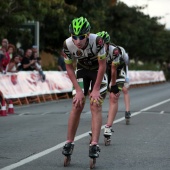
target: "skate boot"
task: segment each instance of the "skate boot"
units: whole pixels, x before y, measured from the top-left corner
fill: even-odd
[[[104,131],[104,138],[105,146],[106,146],[110,145],[112,132],[114,132],[112,129],[112,127],[105,126]]]
[[[90,161],[90,169],[93,169],[95,166],[96,162],[96,158],[100,157],[99,156],[99,154],[100,150],[99,145],[91,145],[90,143],[89,150],[89,157],[91,158]]]
[[[68,166],[69,165],[71,161],[71,157],[74,147],[74,143],[68,142],[70,143],[66,143],[63,148],[62,154],[65,155],[64,163],[64,167]]]
[[[131,115],[130,111],[126,111],[125,114],[126,125],[130,124],[130,121]]]

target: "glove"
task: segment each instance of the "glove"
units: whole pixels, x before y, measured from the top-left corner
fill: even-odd
[[[113,92],[115,94],[116,94],[120,91],[117,85],[113,85],[115,86],[111,86],[110,93]]]

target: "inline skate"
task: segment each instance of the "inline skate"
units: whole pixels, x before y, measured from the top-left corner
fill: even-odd
[[[112,132],[114,132],[112,129],[112,127],[105,126],[104,131],[104,140],[105,146],[111,145],[110,144],[111,140]]]
[[[66,143],[63,148],[62,154],[65,156],[64,161],[64,167],[68,166],[69,165],[71,161],[71,157],[74,147],[74,143],[68,142],[70,143]]]
[[[98,159],[100,150],[99,145],[94,145],[90,144],[89,149],[89,157],[91,158],[90,161],[90,169],[91,169],[95,168],[96,160],[97,157]]]
[[[128,113],[126,110],[125,115],[126,126],[127,125],[131,124],[130,123],[131,114],[129,110]]]

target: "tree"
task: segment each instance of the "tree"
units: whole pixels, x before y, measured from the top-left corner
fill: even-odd
[[[18,37],[16,39],[15,37],[17,34],[22,35],[28,34],[27,35],[27,37],[31,37],[31,35],[29,31],[24,31],[19,29],[21,24],[34,20],[43,21],[43,20],[45,16],[48,12],[48,10],[51,4],[54,0],[38,0],[34,1],[30,0],[21,0],[23,1],[17,0],[8,0],[4,1],[1,1],[0,12],[0,25],[3,27],[0,27],[1,36],[0,38],[8,37],[11,40],[9,41],[15,42]],[[12,32],[15,34],[14,35],[10,33]],[[22,36],[21,40],[23,38]]]

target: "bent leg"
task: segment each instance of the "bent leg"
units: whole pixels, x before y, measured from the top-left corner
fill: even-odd
[[[109,98],[109,110],[108,115],[107,126],[112,126],[114,120],[116,116],[118,109],[118,102],[119,96],[115,96],[115,94],[114,93],[110,93]]]
[[[81,113],[84,107],[84,105],[80,108],[81,107],[77,108],[73,105],[72,108],[72,110],[71,110],[68,122],[68,129],[67,136],[67,140],[71,142],[74,141],[74,136],[75,138],[76,133],[79,123]]]
[[[90,107],[92,115],[91,128],[92,126],[92,135],[93,133],[92,138],[92,142],[94,142],[98,143],[99,139],[100,133],[102,122],[102,106],[92,105],[90,105]]]
[[[130,99],[128,91],[129,90],[125,87],[124,86],[122,90],[124,94],[124,98],[125,108],[127,112],[130,111]]]

